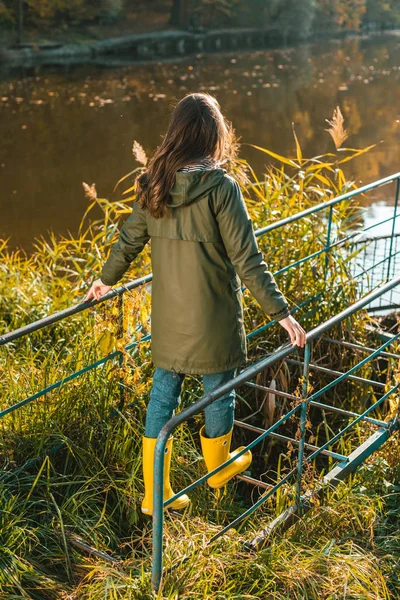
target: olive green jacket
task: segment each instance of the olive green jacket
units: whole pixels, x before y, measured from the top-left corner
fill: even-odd
[[[102,269],[101,278],[104,284],[113,285],[119,281],[131,263],[151,237],[152,286],[151,317],[151,350],[155,366],[182,373],[193,374],[219,373],[245,364],[247,357],[246,337],[244,327],[241,282],[249,289],[266,313],[278,321],[288,315],[288,305],[266,264],[258,247],[249,215],[238,183],[221,167],[206,170],[200,169],[188,172],[177,171],[175,184],[170,191],[169,207],[171,216],[154,219],[134,201],[132,213],[121,228],[119,237]]]

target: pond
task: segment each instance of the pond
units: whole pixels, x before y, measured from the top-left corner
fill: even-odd
[[[125,58],[119,65],[95,64],[79,66],[45,67],[10,73],[3,71],[0,82],[0,237],[9,238],[10,247],[22,247],[29,251],[34,237],[52,230],[57,233],[75,233],[87,203],[81,182],[95,183],[100,196],[111,197],[116,180],[133,169],[132,142],[137,139],[149,154],[159,144],[174,103],[188,92],[208,91],[217,97],[226,116],[231,120],[242,143],[241,155],[249,161],[260,176],[269,157],[245,144],[255,144],[284,155],[294,155],[293,123],[305,156],[313,156],[334,150],[325,119],[330,118],[337,104],[341,107],[349,137],[344,146],[361,149],[376,142],[375,148],[346,166],[346,173],[361,185],[400,170],[400,33],[392,32],[387,34],[339,39],[278,49],[268,49],[251,52],[195,56],[162,63],[132,64]],[[393,204],[393,186],[378,189],[362,202],[372,207],[366,218],[375,220]]]

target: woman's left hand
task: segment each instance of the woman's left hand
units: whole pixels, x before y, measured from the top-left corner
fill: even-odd
[[[98,300],[112,289],[112,286],[105,285],[101,280],[102,279],[98,279],[93,282],[91,287],[84,300],[85,302],[94,299]]]
[[[304,347],[307,342],[306,332],[291,314],[290,315],[285,318],[280,320],[279,323],[289,334],[290,338],[292,344],[300,347]]]

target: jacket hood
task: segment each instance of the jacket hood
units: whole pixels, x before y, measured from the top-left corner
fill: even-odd
[[[198,169],[186,172],[177,170],[175,183],[169,191],[170,198],[167,207],[176,207],[189,204],[194,201],[206,195],[221,182],[227,170],[221,167],[211,169]]]

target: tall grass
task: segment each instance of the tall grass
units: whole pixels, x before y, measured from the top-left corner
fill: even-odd
[[[153,373],[149,343],[140,339],[150,331],[150,295],[145,288],[124,294],[123,325],[121,332],[118,299],[114,300],[6,345],[0,354],[1,408],[5,408],[91,362],[135,340],[140,342],[134,351],[85,374],[0,420],[0,597],[69,600],[151,598],[149,569],[151,564],[151,521],[141,514],[141,443],[144,415]],[[362,469],[287,533],[257,555],[247,555],[241,544],[287,504],[291,487],[284,488],[277,499],[269,501],[237,531],[233,530],[210,546],[207,539],[260,493],[241,484],[230,484],[219,497],[204,485],[192,494],[192,506],[182,517],[166,517],[166,568],[172,567],[159,597],[171,599],[224,598],[323,599],[384,599],[397,597],[400,550],[398,466],[400,455],[399,441],[394,437]],[[129,188],[113,201],[98,197],[94,187],[85,186],[88,203],[77,237],[53,235],[36,240],[32,254],[9,250],[5,241],[0,245],[0,335],[81,300],[92,278],[97,276],[133,198]],[[341,149],[333,154],[305,160],[298,144],[296,158],[274,156],[276,166],[269,166],[261,180],[243,159],[227,167],[240,182],[254,224],[257,228],[347,191],[353,184],[345,180],[340,164],[358,153]],[[326,281],[324,254],[277,279],[292,307],[320,291],[320,299],[295,313],[307,329],[338,312],[358,296],[345,256],[335,249],[330,256]],[[320,213],[258,240],[272,272],[325,245],[326,221]],[[198,441],[201,415],[176,432],[172,482],[177,489],[205,472]],[[295,463],[295,453],[284,445],[264,444],[252,467],[272,482]],[[271,416],[264,408],[265,396],[245,388],[238,390],[238,415],[262,427]],[[342,371],[356,363],[357,355],[322,341],[316,344],[313,361]],[[287,340],[283,331],[275,326],[249,341],[249,363]],[[277,381],[277,388],[293,392],[299,384],[299,368],[287,362],[263,374],[259,381]],[[332,390],[328,401],[358,410],[368,391],[353,381]],[[342,203],[333,209],[334,229],[342,235],[360,222],[360,209],[353,203]],[[369,318],[365,312],[331,332],[332,336],[373,344],[364,328]],[[309,441],[324,442],[341,422],[312,414]],[[246,329],[250,331],[269,321],[249,293],[245,293]],[[202,395],[200,377],[189,377],[184,382],[183,406]],[[150,247],[135,262],[124,282],[150,272]],[[80,541],[112,556],[114,561],[81,551]],[[361,424],[356,431],[358,443],[370,434],[369,427]],[[315,388],[325,379],[315,371],[310,380]],[[353,441],[347,436],[338,451],[349,451]],[[377,367],[376,362],[359,373],[367,378]],[[285,410],[285,402],[274,408],[272,419]],[[118,183],[118,193],[133,174]],[[296,420],[286,430],[296,435]],[[391,407],[382,407],[381,416],[385,419]],[[314,467],[329,469],[329,461]],[[122,384],[125,404],[120,408]],[[395,373],[385,373],[389,384]]]

